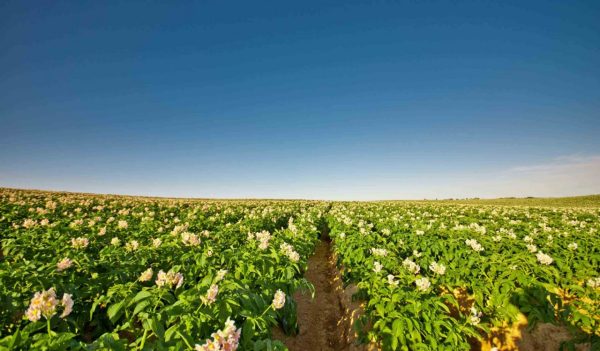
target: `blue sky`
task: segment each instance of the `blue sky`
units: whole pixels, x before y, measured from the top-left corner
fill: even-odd
[[[0,186],[112,193],[194,197],[271,197],[337,199],[370,199],[519,196],[550,196],[600,193],[600,2],[596,1],[478,1],[468,2],[408,1],[342,2],[320,1],[284,2],[241,1],[153,2],[23,2],[9,1],[0,3]]]

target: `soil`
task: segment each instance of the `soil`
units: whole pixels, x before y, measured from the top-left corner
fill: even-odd
[[[273,337],[283,342],[291,351],[300,350],[343,350],[340,344],[339,335],[337,324],[341,311],[340,305],[331,283],[333,277],[328,258],[330,254],[330,243],[323,240],[317,245],[315,253],[308,261],[308,267],[304,277],[311,282],[315,288],[314,300],[309,294],[295,293],[294,298],[297,303],[297,313],[299,332],[298,336],[287,336],[279,329],[273,330]]]

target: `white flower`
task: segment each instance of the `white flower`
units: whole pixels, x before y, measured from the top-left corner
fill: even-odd
[[[383,257],[387,256],[388,252],[386,249],[382,248],[371,248],[370,250],[373,255],[376,256]]]
[[[298,262],[299,258],[300,258],[299,254],[295,251],[293,246],[284,242],[280,246],[280,250],[293,262]]]
[[[536,255],[537,259],[541,264],[548,265],[552,264],[553,260],[550,256],[540,251]]]
[[[399,281],[396,281],[394,275],[390,274],[387,276],[387,280],[389,284],[393,286],[397,286],[399,283]]]
[[[593,288],[600,288],[600,277],[594,277],[596,278],[591,278],[587,280],[586,285]]]
[[[157,248],[161,246],[162,242],[163,241],[159,238],[154,238],[153,240],[152,238],[152,243],[153,247]]]
[[[403,267],[413,274],[418,274],[420,271],[420,266],[408,258],[407,258],[402,262]]]
[[[442,264],[438,264],[438,263],[434,261],[430,264],[429,268],[430,270],[439,275],[444,275],[446,270],[446,267]]]
[[[201,299],[204,303],[208,305],[213,303],[217,300],[216,299],[218,292],[218,285],[214,284],[212,284],[208,290],[206,296],[201,298]]]
[[[197,351],[234,351],[238,349],[241,332],[241,328],[236,329],[234,322],[228,318],[223,329],[216,332],[211,335],[212,339],[207,340],[205,344],[202,345],[196,344],[194,350]]]
[[[119,220],[117,224],[118,229],[127,229],[128,227],[128,222],[124,220]]]
[[[67,269],[71,267],[73,261],[68,258],[64,258],[59,262],[57,264],[57,271],[62,271]]]
[[[272,305],[274,309],[281,309],[284,305],[286,300],[286,296],[285,293],[278,289],[274,295],[273,302],[272,300]]]
[[[141,282],[145,282],[151,280],[153,275],[153,271],[152,268],[149,268],[143,272],[140,276],[138,280]]]
[[[466,242],[465,243],[473,249],[474,251],[479,252],[483,251],[485,249],[474,239],[468,239],[464,241]]]
[[[63,312],[60,317],[63,318],[67,317],[72,311],[72,310],[74,303],[72,299],[72,295],[70,294],[64,293],[62,298],[61,303],[64,309]]]
[[[471,311],[471,315],[469,317],[469,322],[474,325],[476,325],[480,323],[480,319],[482,315],[482,313],[477,311],[477,310],[473,305],[470,310]]]
[[[116,237],[113,237],[111,240],[111,245],[115,246],[119,246],[120,244],[120,239]]]
[[[572,244],[571,242],[568,246],[568,249],[573,250],[573,251],[578,249],[578,244],[574,242]]]
[[[135,240],[130,240],[132,241],[127,242],[125,246],[126,251],[130,252],[135,251],[139,248],[139,242]]]
[[[89,245],[89,241],[87,238],[83,237],[79,237],[77,238],[73,238],[71,239],[71,243],[73,248],[85,248]]]
[[[425,277],[414,280],[419,291],[425,291],[429,289],[431,285],[430,281]]]
[[[532,244],[528,244],[526,245],[528,250],[528,251],[532,253],[536,253],[537,251],[537,246]]]
[[[381,272],[382,268],[382,266],[380,262],[376,261],[374,263],[374,267],[373,271],[376,273],[377,273]]]
[[[418,250],[413,250],[413,256],[417,257],[418,258],[422,256],[422,252],[421,254]]]
[[[178,288],[182,286],[184,279],[182,274],[174,271],[170,270],[166,273],[161,269],[158,274],[155,282],[158,287],[168,286]]]
[[[184,245],[189,246],[198,246],[200,243],[200,239],[196,234],[188,233],[190,232],[185,232],[181,234],[181,238]]]

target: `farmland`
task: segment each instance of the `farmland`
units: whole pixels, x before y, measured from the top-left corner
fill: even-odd
[[[329,294],[306,272],[329,257],[340,289],[352,292],[351,300],[360,312],[354,320],[351,344],[336,344],[337,349],[361,348],[421,350],[517,349],[521,345],[510,332],[533,333],[541,327],[553,326],[563,348],[600,347],[600,205],[597,197],[558,199],[378,202],[339,202],[259,200],[193,200],[75,194],[0,189],[0,350],[25,349],[74,350],[251,350],[294,349],[294,338],[311,337],[301,331],[311,327],[301,316],[306,309],[299,296]],[[322,350],[336,349],[322,344]]]

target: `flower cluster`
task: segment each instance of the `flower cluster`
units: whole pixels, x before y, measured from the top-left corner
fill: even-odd
[[[578,244],[574,242],[568,245],[568,249],[574,251],[578,249]]]
[[[480,324],[482,313],[477,311],[477,310],[473,305],[470,310],[471,314],[469,317],[469,322],[474,325]]]
[[[415,280],[415,285],[416,285],[418,290],[421,291],[425,291],[429,289],[431,285],[431,284],[428,278],[424,277],[420,278]]]
[[[195,351],[236,351],[239,345],[239,340],[241,333],[241,328],[236,329],[234,321],[233,321],[228,318],[223,329],[216,332],[211,335],[212,339],[207,340],[205,344],[201,345],[197,344],[195,346]]]
[[[402,266],[407,269],[407,270],[413,274],[418,274],[420,271],[420,266],[413,261],[408,258],[407,258],[402,262]]]
[[[166,286],[178,288],[182,286],[184,279],[183,274],[170,270],[166,273],[161,269],[158,274],[155,282],[158,287]]]
[[[600,288],[600,277],[594,277],[596,278],[591,278],[587,280],[586,285],[593,288]]]
[[[396,281],[394,275],[390,274],[387,276],[387,280],[389,284],[393,286],[397,286],[399,283],[399,281]]]
[[[284,292],[278,289],[275,293],[274,296],[272,303],[273,308],[275,309],[279,309],[283,308],[284,305],[286,300],[286,296]]]
[[[267,231],[266,230],[254,234],[255,238],[259,241],[259,249],[264,250],[268,248],[269,242],[271,238],[271,234]]]
[[[51,288],[47,290],[35,293],[26,312],[26,317],[33,322],[40,320],[42,316],[49,319],[55,314],[58,306],[62,306],[63,311],[60,317],[63,318],[67,317],[72,311],[73,304],[72,295],[65,293],[60,301],[57,298],[54,288]]]
[[[382,266],[380,262],[376,261],[374,263],[374,267],[373,271],[376,273],[377,273],[381,272],[382,268]]]
[[[125,246],[126,251],[130,252],[135,251],[139,248],[139,242],[136,240],[132,240],[128,242],[127,242]]]
[[[537,260],[542,264],[547,265],[549,265],[553,263],[553,259],[548,255],[540,251],[536,255]]]
[[[430,270],[439,275],[444,275],[446,270],[446,267],[442,264],[438,264],[438,263],[434,261],[430,264],[429,268]]]
[[[382,248],[371,248],[370,250],[373,255],[376,256],[383,257],[387,256],[388,252],[386,249]]]
[[[484,249],[481,244],[476,241],[478,240],[472,239],[467,239],[465,242],[465,244],[471,247],[474,251],[479,252],[483,251]]]
[[[198,246],[200,243],[200,238],[195,234],[188,232],[183,232],[181,235],[181,239],[184,245],[189,246]]]
[[[152,268],[149,268],[143,272],[138,279],[141,282],[146,282],[151,280],[153,276],[153,272]]]
[[[89,245],[89,241],[87,238],[83,237],[79,237],[77,238],[73,238],[71,239],[71,243],[73,248],[85,248]]]
[[[300,258],[299,254],[295,251],[293,246],[289,244],[283,242],[280,246],[280,250],[293,262],[298,262],[299,258]]]
[[[201,299],[204,304],[209,305],[215,302],[219,290],[218,285],[214,284],[212,284],[208,290],[206,296],[202,296]]]
[[[62,271],[67,269],[71,267],[73,262],[68,258],[63,258],[62,260],[57,263],[57,271]]]

